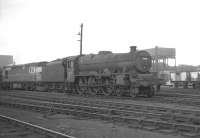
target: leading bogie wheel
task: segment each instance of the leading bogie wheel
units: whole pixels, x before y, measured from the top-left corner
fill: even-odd
[[[110,96],[113,92],[113,89],[110,87],[105,87],[103,90],[103,94],[106,96]]]

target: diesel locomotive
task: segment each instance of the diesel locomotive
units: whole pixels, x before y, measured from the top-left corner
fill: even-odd
[[[50,62],[42,62],[19,65],[9,66],[3,68],[3,80],[2,87],[6,89],[21,89],[28,90],[51,91],[65,91],[65,92],[83,95],[105,95],[107,96],[112,95],[121,96],[126,95],[134,97],[138,95],[144,95],[150,97],[154,95],[157,90],[157,86],[158,84],[156,75],[150,72],[152,64],[151,56],[148,52],[141,50],[137,50],[136,46],[130,47],[130,52],[126,53],[113,53],[109,51],[101,51],[97,54],[93,54],[73,56],[67,57],[62,59],[58,59]]]

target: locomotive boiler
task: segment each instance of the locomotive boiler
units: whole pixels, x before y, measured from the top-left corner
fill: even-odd
[[[79,58],[79,65],[80,73],[87,72],[93,72],[106,73],[124,73],[128,72],[143,73],[148,73],[152,65],[151,62],[151,56],[145,51],[138,51],[136,50],[136,46],[132,46],[134,47],[131,47],[130,53],[113,53],[109,51],[101,51],[97,54],[95,55],[93,54],[82,56]]]

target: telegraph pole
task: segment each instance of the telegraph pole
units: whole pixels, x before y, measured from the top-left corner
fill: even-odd
[[[80,55],[82,55],[82,48],[83,34],[83,24],[82,22],[80,28],[81,26],[81,31],[77,34],[80,35],[80,40],[77,41],[80,41]]]

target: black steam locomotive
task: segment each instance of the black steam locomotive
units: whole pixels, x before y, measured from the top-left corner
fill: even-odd
[[[144,95],[150,97],[154,95],[157,87],[157,80],[156,76],[152,73],[150,73],[150,69],[152,65],[151,57],[149,53],[145,51],[137,51],[136,46],[132,46],[129,53],[113,53],[109,51],[101,51],[97,54],[81,55],[68,57],[49,62],[41,62],[25,64],[21,65],[7,66],[3,68],[3,80],[2,87],[6,89],[21,89],[28,90],[51,91],[62,91],[84,95],[90,94],[91,95],[115,95],[119,96],[126,95],[134,97],[138,95]]]

